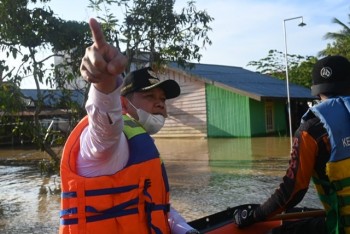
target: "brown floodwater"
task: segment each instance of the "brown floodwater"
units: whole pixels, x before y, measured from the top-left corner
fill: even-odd
[[[171,190],[171,205],[176,209],[189,221],[223,210],[229,207],[250,203],[262,203],[279,184],[288,166],[290,139],[282,137],[263,137],[261,138],[198,139],[159,139],[155,140],[167,169]],[[59,224],[60,195],[59,193],[60,177],[56,175],[48,177],[41,174],[35,164],[27,162],[21,163],[27,159],[39,159],[47,156],[43,153],[28,149],[8,149],[0,148],[0,232],[5,234],[26,233],[48,234],[57,233]],[[321,207],[312,184],[300,206],[317,208]]]

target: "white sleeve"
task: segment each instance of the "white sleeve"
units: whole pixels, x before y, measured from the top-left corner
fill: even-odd
[[[114,173],[122,168],[126,165],[129,155],[129,153],[126,138],[123,132],[123,126],[122,109],[120,97],[120,85],[116,90],[109,94],[105,94],[100,92],[91,84],[88,100],[85,107],[88,115],[89,124],[80,137],[80,154],[77,161],[77,167],[79,175],[88,176],[95,176]],[[119,77],[120,81],[119,82],[121,85],[121,77]]]
[[[184,234],[188,231],[194,229],[189,225],[188,225],[186,221],[178,212],[178,211],[171,207],[170,210],[168,217],[168,221],[170,226],[171,232],[173,234]]]
[[[106,157],[106,152],[110,151],[116,143],[118,143],[122,134],[123,127],[122,110],[120,98],[120,87],[113,92],[107,95],[100,92],[92,85],[90,89],[89,94],[88,100],[85,107],[88,115],[89,121],[88,129],[84,141],[81,142],[83,151],[84,149],[83,155],[88,155],[96,159],[102,157]]]

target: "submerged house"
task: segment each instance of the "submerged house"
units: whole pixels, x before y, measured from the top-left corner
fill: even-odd
[[[181,68],[176,65],[170,65],[159,74],[160,79],[172,79],[177,81],[181,88],[181,95],[174,99],[167,100],[168,116],[164,128],[153,137],[249,137],[275,135],[288,135],[289,129],[288,120],[286,83],[284,81],[244,69],[240,67],[203,64],[196,64],[192,69]],[[46,99],[45,108],[41,114],[40,118],[43,125],[65,131],[70,131],[73,127],[67,125],[70,117],[70,111],[57,108],[57,102],[63,94],[58,90],[43,90],[44,95],[51,95],[52,98]],[[309,89],[290,83],[290,94],[293,131],[299,124],[300,119],[307,107],[307,103],[313,100]],[[32,114],[30,99],[36,99],[36,90],[21,90],[24,96],[31,98],[27,100],[28,112],[22,114],[24,118],[31,118]],[[85,95],[72,90],[72,99],[83,105]],[[6,137],[2,132],[0,136],[0,143],[4,143]],[[11,126],[7,126],[6,130],[11,131]],[[1,123],[2,127],[10,123]],[[13,142],[13,138],[6,141]]]
[[[195,64],[194,68],[185,70],[174,65],[167,67],[163,74],[160,73],[161,79],[172,79],[177,81],[181,87],[181,94],[178,98],[167,100],[168,112],[168,117],[165,125],[161,131],[154,136],[157,137],[249,137],[273,135],[287,135],[289,131],[288,122],[287,97],[286,82],[272,77],[247,70],[240,67],[203,64]],[[311,95],[310,90],[301,86],[290,84],[290,94],[293,131],[298,125],[301,117],[308,107],[306,104],[314,99]]]
[[[71,123],[76,121],[71,119],[72,117],[72,111],[62,107],[60,103],[65,96],[64,95],[60,90],[54,90],[42,89],[41,94],[43,97],[42,109],[38,115],[39,120],[41,127],[47,130],[46,136],[48,133],[67,134],[72,128]],[[22,96],[20,101],[25,105],[25,109],[17,113],[6,113],[0,112],[0,115],[7,116],[6,122],[0,122],[0,145],[14,145],[32,143],[32,139],[29,137],[22,134],[20,135],[13,132],[17,125],[21,125],[25,122],[29,123],[34,120],[34,116],[36,109],[34,102],[38,100],[36,89],[21,89]],[[83,94],[75,90],[71,90],[70,93],[65,95],[69,95],[71,101],[76,103],[82,105],[84,98]],[[50,137],[55,139],[55,134]],[[67,97],[64,101],[68,101]]]

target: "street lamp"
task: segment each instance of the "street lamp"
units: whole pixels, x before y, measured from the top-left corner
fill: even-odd
[[[286,79],[287,97],[287,102],[288,116],[289,126],[290,140],[291,150],[293,145],[292,140],[293,135],[292,130],[291,111],[290,98],[289,85],[288,66],[288,61],[287,54],[288,56],[287,49],[287,44],[286,25],[286,21],[295,20],[295,19],[299,19],[301,20],[298,26],[302,27],[307,25],[303,22],[303,17],[301,16],[297,16],[299,17],[296,17],[285,19],[283,21],[284,38],[285,48],[285,67]]]

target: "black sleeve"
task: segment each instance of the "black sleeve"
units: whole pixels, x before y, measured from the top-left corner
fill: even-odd
[[[302,180],[300,175],[296,175],[304,172],[299,168],[301,163],[303,163],[303,170],[318,171],[325,171],[324,169],[328,154],[326,153],[319,159],[320,152],[310,152],[307,150],[303,150],[298,147],[301,144],[295,143],[304,140],[312,142],[317,142],[318,151],[322,144],[321,148],[325,148],[321,139],[326,133],[326,132],[319,120],[310,112],[310,118],[303,122],[297,130],[293,140],[293,150],[290,156],[289,166],[283,179],[282,182],[272,195],[255,210],[255,218],[258,220],[263,220],[265,219],[295,206],[303,199],[308,189],[308,185],[309,181]]]

